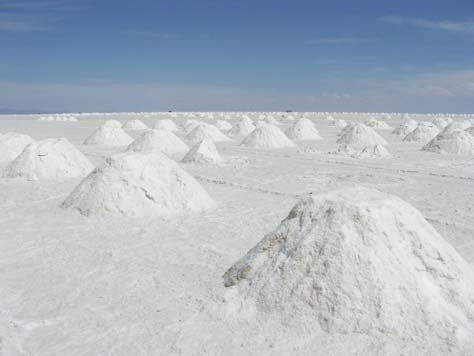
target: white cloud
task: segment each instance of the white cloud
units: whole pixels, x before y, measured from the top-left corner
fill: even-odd
[[[423,28],[442,30],[452,32],[471,34],[474,34],[474,22],[470,21],[464,21],[464,22],[444,20],[442,21],[435,21],[427,19],[415,18],[411,18],[396,16],[384,16],[377,19],[380,21],[393,24],[401,25],[405,25]]]

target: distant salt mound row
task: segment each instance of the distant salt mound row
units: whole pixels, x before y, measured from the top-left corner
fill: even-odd
[[[442,131],[443,130],[451,123],[445,118],[440,117],[436,117],[432,122],[438,129]]]
[[[28,145],[35,141],[29,136],[12,132],[0,135],[0,163],[9,163],[15,159],[24,149]]]
[[[465,130],[472,127],[473,126],[471,122],[468,120],[464,120],[460,121],[454,121],[448,125],[444,128],[443,132],[451,132],[461,130]]]
[[[412,132],[413,131],[418,127],[418,122],[414,120],[408,120],[407,122],[400,124],[393,132],[392,130],[392,134],[401,136],[405,136]]]
[[[213,141],[208,139],[205,139],[193,146],[190,151],[186,154],[182,160],[183,163],[212,164],[221,165],[224,161],[220,155]]]
[[[384,138],[379,135],[375,130],[363,124],[357,123],[355,124],[351,124],[345,127],[341,136],[336,142],[340,144],[362,149],[368,146],[382,145],[383,146],[388,145]]]
[[[217,120],[215,125],[219,130],[224,131],[228,131],[232,129],[232,124],[229,123],[229,122],[222,120]]]
[[[264,124],[253,131],[242,141],[240,145],[255,148],[271,148],[273,149],[289,147],[296,147],[296,144],[287,137],[280,128],[270,124]]]
[[[190,148],[178,137],[170,131],[163,129],[154,129],[146,132],[137,138],[128,146],[127,150],[138,152],[153,151],[158,151],[167,155],[182,154],[186,153]]]
[[[341,119],[338,119],[334,121],[333,125],[337,127],[337,128],[341,128],[341,129],[346,127],[348,124],[345,120]]]
[[[314,125],[310,120],[305,118],[301,118],[290,127],[286,132],[286,134],[290,139],[303,141],[312,140],[320,140],[321,138],[318,131]]]
[[[136,131],[145,130],[149,129],[147,125],[142,122],[142,121],[138,119],[133,119],[135,120],[130,120],[125,123],[122,127],[125,130]]]
[[[383,121],[378,120],[374,118],[370,118],[369,120],[365,121],[365,125],[372,128],[377,129],[385,130],[392,129],[392,127],[385,122]]]
[[[112,126],[102,125],[83,142],[84,145],[90,145],[113,146],[126,146],[130,144],[133,140],[121,127],[117,128]]]
[[[231,130],[229,131],[229,135],[234,136],[239,136],[244,137],[251,133],[256,127],[251,119],[247,117],[243,117],[239,122],[235,124]]]
[[[434,138],[427,144],[421,149],[424,151],[428,151],[437,153],[442,154],[446,154],[464,156],[474,156],[474,137],[467,132],[458,130],[456,131],[444,132],[444,131],[439,134]]]
[[[193,145],[198,143],[205,139],[213,140],[211,141],[215,142],[220,142],[231,141],[231,139],[224,134],[216,127],[212,125],[205,123],[199,123],[190,133],[186,135],[185,139]]]
[[[194,178],[187,173],[176,163],[159,152],[130,152],[115,155],[107,159],[105,163],[90,173],[73,191],[62,204],[62,208],[78,210],[82,215],[100,217],[124,216],[134,218],[169,217],[178,216],[190,213],[197,213],[212,210],[215,206],[215,202]]]
[[[34,142],[28,145],[18,157],[7,166],[3,172],[3,176],[7,178],[25,178],[29,180],[57,180],[70,178],[83,177],[90,173],[94,167],[88,159],[74,146],[65,138],[55,138]]]
[[[378,336],[385,335],[424,350],[428,348],[436,354],[457,354],[453,349],[472,349],[474,345],[474,284],[471,268],[425,219],[418,210],[400,198],[371,189],[353,188],[306,198],[299,202],[275,231],[268,234],[253,248],[224,274],[224,285],[229,288],[226,299],[245,308],[255,309],[261,316],[279,319],[284,327],[314,333],[321,331],[336,335],[353,333]]]
[[[105,121],[102,126],[112,128],[121,129],[122,127],[122,123],[119,121],[114,119],[110,119],[110,120]]]
[[[176,124],[172,120],[168,119],[162,119],[156,121],[154,127],[156,129],[167,130],[172,132],[176,132],[180,130],[179,129]]]
[[[50,121],[69,122],[78,122],[77,118],[73,117],[74,116],[42,116],[37,119],[37,121]]]
[[[404,137],[403,141],[410,142],[415,142],[426,143],[433,139],[437,135],[438,135],[440,131],[434,124],[426,122],[420,122],[416,129],[411,132]]]

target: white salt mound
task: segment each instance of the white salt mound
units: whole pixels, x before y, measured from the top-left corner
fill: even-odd
[[[234,136],[240,136],[244,137],[251,133],[256,127],[251,119],[247,117],[244,117],[244,118],[234,125],[232,129],[229,131],[229,135]]]
[[[468,128],[464,130],[466,132],[472,135],[473,137],[474,135],[474,126],[469,128]]]
[[[380,121],[374,118],[370,118],[369,120],[365,121],[364,125],[371,127],[375,129],[381,129],[383,130],[388,129],[392,129],[392,127],[385,122],[384,121]]]
[[[190,132],[201,123],[203,122],[193,119],[189,119],[189,121],[188,119],[184,125],[184,128],[187,134],[188,133]]]
[[[306,118],[302,118],[296,122],[286,131],[286,135],[291,139],[304,141],[305,140],[317,140],[322,139],[318,131],[312,122]]]
[[[219,165],[223,163],[223,159],[218,152],[216,147],[213,141],[208,139],[204,139],[192,147],[182,160],[183,163],[213,164]]]
[[[231,140],[216,127],[212,125],[205,123],[199,123],[190,133],[186,135],[185,139],[194,145],[200,142],[205,139],[209,139],[215,142],[223,142]]]
[[[148,126],[138,119],[133,119],[135,120],[130,120],[125,123],[122,127],[125,130],[137,131],[142,130],[147,130],[148,128]]]
[[[448,120],[444,119],[446,118],[437,117],[431,122],[440,130],[442,130],[448,126],[449,124]]]
[[[469,128],[473,126],[472,123],[468,120],[464,120],[460,121],[454,121],[445,127],[443,131],[446,132],[451,132],[459,130],[464,130]]]
[[[122,123],[119,121],[118,120],[110,119],[105,121],[102,126],[107,127],[119,129],[122,128]]]
[[[121,127],[119,128],[112,127],[110,126],[102,125],[84,141],[83,145],[91,145],[114,146],[125,146],[130,144],[133,140]]]
[[[295,143],[288,138],[277,126],[266,124],[256,128],[254,131],[253,131],[242,141],[240,145],[255,148],[275,148],[296,147]]]
[[[176,132],[180,130],[179,129],[175,123],[175,122],[170,119],[164,119],[160,120],[157,120],[155,123],[154,128],[157,129],[162,129],[167,130],[172,132]]]
[[[418,126],[418,122],[414,120],[410,120],[406,122],[401,124],[393,131],[392,130],[392,134],[403,136],[405,136],[416,129]]]
[[[99,217],[122,216],[136,218],[169,217],[212,210],[215,206],[214,201],[193,177],[187,173],[175,162],[158,152],[129,152],[115,155],[107,159],[105,163],[90,173],[73,191],[62,204],[62,208],[78,210],[82,215]]]
[[[406,135],[403,141],[411,142],[415,142],[426,143],[435,137],[440,131],[434,124],[425,122],[423,122],[418,125],[416,129]]]
[[[338,128],[342,128],[341,129],[347,126],[348,125],[346,121],[342,119],[339,119],[335,120],[333,124]]]
[[[381,145],[374,145],[372,146],[368,146],[359,151],[354,152],[351,156],[354,158],[361,159],[378,159],[391,158],[392,156],[385,146]]]
[[[127,150],[138,152],[141,152],[153,150],[161,152],[168,155],[183,154],[187,152],[189,148],[182,140],[170,131],[163,129],[154,129],[143,133],[142,135],[137,138],[128,146]]]
[[[229,123],[229,122],[222,120],[217,120],[215,125],[219,130],[224,131],[228,131],[232,129],[232,124]]]
[[[0,135],[0,163],[9,163],[17,157],[24,149],[28,145],[35,141],[29,136],[12,132]]]
[[[7,178],[25,178],[29,180],[40,180],[44,179],[53,180],[81,177],[85,176],[91,172],[94,167],[88,159],[73,145],[66,138],[54,138],[35,142],[28,145],[18,157],[7,166],[3,172],[3,176]]]
[[[275,118],[271,116],[267,116],[262,120],[266,123],[272,125],[280,125],[280,122],[275,119]]]
[[[337,141],[337,143],[351,146],[355,148],[364,148],[368,146],[382,145],[383,146],[389,144],[376,132],[371,128],[365,125],[358,123],[352,124],[343,129],[343,133]]]
[[[467,132],[458,130],[459,131],[455,131],[447,132],[443,131],[434,138],[421,149],[424,151],[428,151],[437,153],[442,154],[447,154],[463,156],[474,156],[474,137]]]
[[[463,350],[467,356],[474,353],[474,282],[471,268],[425,219],[417,209],[397,197],[371,189],[354,188],[306,198],[299,202],[275,231],[267,235],[224,274],[224,285],[229,288],[227,298],[242,308],[256,310],[258,316],[280,320],[283,327],[313,334],[322,331],[335,335],[356,333],[397,340],[436,355],[461,355],[456,351]]]

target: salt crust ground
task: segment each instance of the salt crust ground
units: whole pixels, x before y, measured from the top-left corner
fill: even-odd
[[[388,143],[393,156],[388,164],[383,160],[366,161],[326,154],[337,148],[338,129],[324,118],[329,115],[353,123],[362,123],[372,116],[389,122],[394,127],[407,120],[430,121],[441,115],[392,115],[391,119],[372,114],[308,113],[324,140],[300,142],[298,149],[260,150],[239,146],[240,140],[216,143],[221,156],[231,162],[221,167],[210,165],[183,165],[213,197],[220,207],[207,213],[171,220],[154,219],[141,221],[124,218],[95,220],[59,207],[82,178],[52,182],[48,181],[0,180],[0,324],[4,350],[21,350],[30,355],[200,355],[391,355],[446,355],[446,353],[421,350],[386,335],[312,333],[308,335],[279,326],[275,319],[253,320],[229,310],[229,303],[222,300],[227,290],[222,284],[222,274],[266,234],[274,229],[302,196],[361,185],[397,195],[417,208],[451,245],[470,263],[474,263],[474,194],[473,190],[474,168],[471,157],[436,154],[420,150],[421,144],[402,141],[402,137],[383,131],[378,132]],[[150,127],[159,119],[172,117],[181,128],[190,119],[212,123],[221,117],[219,113],[125,113],[121,114],[79,114],[77,123],[37,121],[38,116],[0,117],[0,132],[18,132],[42,140],[53,137],[65,137],[86,155],[95,166],[101,166],[109,155],[123,151],[123,147],[82,146],[84,139],[107,119],[114,119],[124,123],[131,119],[140,119]],[[285,131],[292,123],[286,113],[273,114],[283,123],[280,127]],[[228,121],[234,126],[244,115],[228,113],[232,118]],[[451,355],[472,356],[472,353],[451,352]],[[255,121],[260,114],[246,113]],[[470,118],[451,116],[456,121]],[[184,130],[177,135],[183,140]]]

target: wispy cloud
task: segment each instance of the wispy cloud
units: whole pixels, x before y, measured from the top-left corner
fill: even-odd
[[[449,21],[451,20],[436,21],[427,19],[415,18],[410,18],[398,16],[384,16],[377,19],[380,20],[379,21],[392,24],[400,25],[404,25],[417,27],[431,29],[442,30],[452,32],[470,34],[474,34],[474,21]]]
[[[179,35],[175,34],[150,31],[136,30],[128,30],[123,33],[130,35],[133,35],[145,37],[150,37],[167,40],[172,39],[176,39],[180,37]]]
[[[22,32],[24,33],[50,30],[53,25],[63,20],[66,12],[82,10],[88,7],[83,0],[48,0],[44,1],[18,0],[0,0],[0,31],[17,32]]]
[[[350,44],[356,44],[370,42],[372,41],[372,39],[366,38],[344,37],[323,37],[325,38],[320,38],[312,39],[305,41],[305,44],[310,45],[329,45]]]

